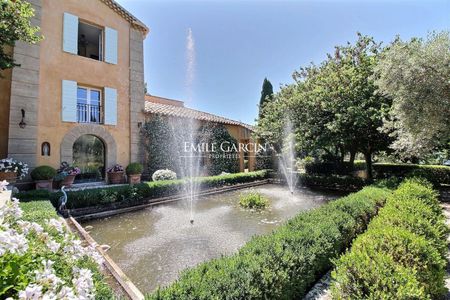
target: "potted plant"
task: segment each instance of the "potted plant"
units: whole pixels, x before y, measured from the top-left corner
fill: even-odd
[[[129,185],[130,184],[137,184],[141,182],[141,176],[143,169],[143,168],[142,164],[135,162],[136,163],[131,163],[127,166],[126,171],[127,176]]]
[[[40,166],[36,168],[30,173],[31,177],[35,182],[35,186],[36,190],[44,189],[50,191],[51,191],[53,186],[53,179],[57,173],[55,169],[50,166],[43,165],[45,166]]]
[[[112,167],[107,169],[108,180],[110,184],[119,184],[125,182],[123,181],[124,175],[124,170],[123,166],[117,164]]]
[[[67,162],[62,162],[59,169],[57,170],[57,174],[55,177],[55,181],[58,181],[60,186],[70,187],[73,183],[75,179],[76,175],[80,174],[81,170],[77,167],[69,165]]]
[[[0,181],[6,180],[10,183],[15,183],[17,179],[20,179],[24,177],[28,174],[28,165],[25,163],[16,160],[12,158],[8,158],[0,160]]]

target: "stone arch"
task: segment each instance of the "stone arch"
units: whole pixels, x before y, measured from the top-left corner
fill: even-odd
[[[98,125],[86,124],[81,124],[76,126],[67,132],[64,137],[61,143],[61,162],[65,161],[69,163],[73,163],[73,146],[76,140],[80,137],[84,135],[93,135],[97,137],[102,140],[105,146],[105,168],[109,167],[116,164],[117,160],[117,146],[115,141],[112,135],[103,127]]]

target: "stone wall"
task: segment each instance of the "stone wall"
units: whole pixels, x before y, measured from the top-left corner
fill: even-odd
[[[11,78],[10,114],[9,115],[8,152],[8,156],[27,163],[32,168],[36,166],[37,136],[39,94],[40,54],[40,44],[31,45],[20,41],[15,43],[14,52],[14,59],[20,66],[13,68]],[[32,25],[37,26],[41,26],[41,15],[42,5],[41,0],[29,0],[35,11],[35,15],[31,21]],[[18,127],[22,117],[21,109],[25,110],[25,119],[26,127],[22,128]]]

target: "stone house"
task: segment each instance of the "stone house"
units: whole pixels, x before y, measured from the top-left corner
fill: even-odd
[[[34,46],[19,41],[12,50],[15,60],[21,66],[2,72],[0,79],[0,114],[5,117],[0,118],[0,158],[11,157],[27,163],[32,168],[42,165],[48,165],[57,168],[63,160],[80,166],[87,180],[104,180],[105,169],[115,164],[127,165],[131,162],[143,162],[140,128],[146,117],[146,104],[144,90],[143,42],[150,29],[116,2],[111,0],[29,0],[36,12],[31,24],[40,26],[44,40]],[[230,124],[231,130],[238,131],[239,124]]]

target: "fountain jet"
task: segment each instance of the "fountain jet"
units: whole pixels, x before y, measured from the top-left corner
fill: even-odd
[[[296,159],[295,152],[295,136],[292,128],[292,124],[289,119],[285,125],[284,130],[284,134],[285,138],[283,148],[279,157],[279,163],[282,173],[285,178],[287,184],[291,195],[294,195],[295,188],[297,184],[298,177],[295,171],[295,163]]]

